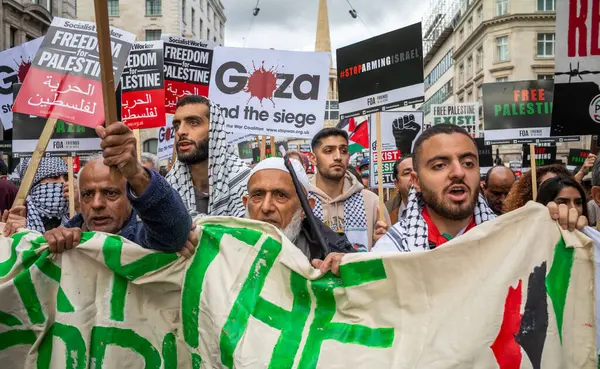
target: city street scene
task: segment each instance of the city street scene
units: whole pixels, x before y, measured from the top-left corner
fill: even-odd
[[[392,369],[600,369],[600,0],[3,0],[0,4],[0,369],[262,369]]]

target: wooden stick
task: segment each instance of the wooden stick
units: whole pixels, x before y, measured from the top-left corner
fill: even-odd
[[[530,160],[532,183],[532,189],[533,201],[536,201],[537,195],[537,175],[536,171],[535,150],[535,144],[531,143],[530,146]]]
[[[137,159],[140,163],[141,161],[141,156],[142,150],[141,146],[140,129],[134,129],[133,132],[134,136],[136,140],[137,155]]]
[[[378,194],[379,204],[378,202],[379,215],[378,220],[385,221],[385,216],[384,218],[385,210],[383,188],[383,176],[382,169],[383,171],[382,158],[382,146],[381,123],[381,113],[377,111],[376,116],[376,129],[377,151],[377,166],[378,174],[377,172],[378,184]]]
[[[103,99],[105,118],[105,126],[107,127],[112,123],[117,121],[116,99],[111,47],[109,18],[108,13],[108,2],[105,0],[94,0],[95,16],[97,31],[98,47],[100,67]],[[110,168],[111,179],[115,180],[121,177],[116,168]]]
[[[272,136],[270,138],[271,153],[271,157],[275,157],[277,156],[276,153],[277,151],[275,147],[275,138],[276,137]]]
[[[32,185],[32,183],[48,144],[54,132],[57,121],[57,118],[48,118],[30,161],[27,169],[23,177],[15,200],[12,206],[24,205],[27,196]]]
[[[68,179],[69,201],[69,213],[71,219],[75,216],[75,196],[74,191],[75,193],[74,179],[73,156],[67,157],[68,171]]]
[[[261,136],[260,147],[260,159],[261,161],[265,160],[266,156],[266,136]]]

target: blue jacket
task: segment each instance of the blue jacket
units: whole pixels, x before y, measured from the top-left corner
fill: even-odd
[[[126,192],[133,209],[129,218],[119,233],[123,237],[145,248],[168,252],[176,252],[183,248],[187,240],[191,227],[191,218],[178,193],[169,185],[165,179],[156,172],[146,169],[151,176],[150,184],[142,195],[135,197],[128,182]],[[65,224],[65,228],[81,228],[83,224],[83,218],[82,214],[78,214]]]

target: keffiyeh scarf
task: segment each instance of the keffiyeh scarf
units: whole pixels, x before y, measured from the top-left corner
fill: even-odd
[[[32,187],[26,200],[27,214],[27,228],[43,233],[46,231],[42,218],[53,218],[62,219],[68,211],[68,199],[63,197],[63,183],[38,183],[45,178],[52,178],[68,174],[67,164],[61,159],[56,157],[44,157],[41,161],[32,183]],[[17,169],[21,179],[23,179],[30,162],[29,158],[21,160]]]
[[[315,200],[315,206],[313,210],[314,215],[322,221],[335,232],[343,232],[356,250],[360,252],[368,252],[368,232],[366,218],[366,214],[362,192],[360,191],[347,198],[344,202],[344,216],[343,225],[340,225],[336,222],[329,223],[324,217],[322,202],[316,195],[311,192],[308,196]],[[329,207],[335,207],[335,204],[330,204]]]
[[[63,183],[42,183],[34,186],[31,190],[26,200],[27,214],[26,224],[28,229],[34,230],[43,233],[46,231],[42,218],[53,218],[62,219],[64,215],[68,212],[68,199],[63,197]]]
[[[422,214],[425,204],[421,193],[417,193],[413,186],[410,191],[407,204],[406,217],[402,219],[392,227],[388,231],[378,242],[389,243],[391,242],[398,251],[407,252],[429,250],[428,233],[428,229],[427,224]],[[474,211],[475,223],[478,225],[482,223],[496,218],[494,212],[490,209],[482,195],[480,193]]]
[[[209,216],[225,216],[244,217],[245,211],[242,201],[242,196],[247,192],[247,180],[250,170],[241,159],[233,153],[233,147],[227,144],[227,135],[225,129],[225,121],[218,104],[210,103],[209,151],[209,165],[208,169],[209,179]],[[188,165],[177,160],[166,178],[167,182],[178,192],[192,217],[198,215],[196,208],[196,198],[191,175]]]

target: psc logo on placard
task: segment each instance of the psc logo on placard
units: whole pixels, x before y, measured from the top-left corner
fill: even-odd
[[[595,97],[592,100],[590,104],[589,110],[590,116],[596,123],[600,123],[600,94]]]

